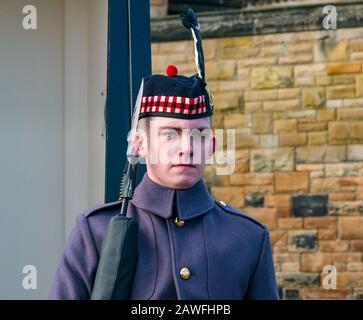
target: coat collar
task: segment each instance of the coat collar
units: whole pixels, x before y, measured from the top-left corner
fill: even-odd
[[[147,173],[145,173],[143,178],[139,185],[135,189],[134,195],[131,201],[135,206],[166,219],[173,216],[173,205],[175,205],[179,219],[184,220],[191,219],[206,213],[212,209],[215,205],[214,200],[209,193],[202,179],[201,179],[190,188],[186,189],[171,189],[160,185],[150,179]]]

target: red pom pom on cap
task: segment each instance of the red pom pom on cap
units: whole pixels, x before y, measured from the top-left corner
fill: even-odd
[[[172,65],[168,65],[166,69],[166,74],[167,76],[171,76],[172,77],[177,75],[178,74],[178,70],[176,66]]]

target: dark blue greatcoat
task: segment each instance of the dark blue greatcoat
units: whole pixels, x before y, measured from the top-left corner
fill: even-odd
[[[143,300],[152,299],[201,299],[205,300],[228,299],[278,299],[278,294],[268,232],[265,226],[238,210],[220,201],[215,201],[208,192],[203,180],[199,180],[195,185],[188,189],[179,190],[171,189],[158,185],[145,174],[142,181],[135,190],[134,197],[129,204],[127,216],[137,219],[139,228],[138,249],[138,261],[130,298]],[[120,211],[120,203],[116,202],[93,208],[78,216],[77,221],[68,239],[60,260],[59,266],[56,272],[49,298],[54,299],[89,299],[91,294],[103,239],[109,219]],[[175,222],[176,216],[182,221]],[[184,276],[180,274],[183,268]]]

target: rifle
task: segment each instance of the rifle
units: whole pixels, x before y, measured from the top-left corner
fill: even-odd
[[[137,124],[139,116],[143,90],[143,80],[142,82],[139,91],[134,110],[131,128],[128,138],[127,160],[121,180],[119,201],[121,201],[121,208],[119,214],[111,218],[108,224],[106,234],[102,243],[100,258],[91,297],[92,300],[126,300],[129,296],[136,267],[137,261],[137,249],[138,227],[135,219],[126,217],[127,210],[129,201],[133,196],[135,185],[138,156],[133,152],[135,135],[137,130]]]

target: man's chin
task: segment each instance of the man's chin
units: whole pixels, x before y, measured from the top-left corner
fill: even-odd
[[[195,171],[190,170],[190,172],[188,169],[188,172],[178,172],[176,175],[174,172],[172,182],[173,180],[173,188],[176,189],[184,189],[192,187],[199,179]]]

